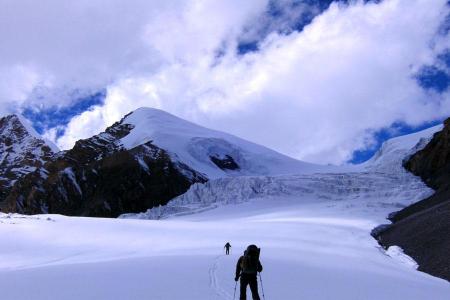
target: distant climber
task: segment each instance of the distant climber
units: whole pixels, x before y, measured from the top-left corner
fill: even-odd
[[[228,242],[227,242],[224,247],[225,249],[226,255],[229,255],[230,250],[231,246],[232,245]]]
[[[249,245],[245,251],[244,250],[244,255],[240,257],[237,263],[236,270],[235,281],[239,281],[238,280],[240,276],[240,300],[246,300],[246,295],[247,285],[249,285],[252,293],[252,300],[260,300],[258,292],[257,273],[262,271],[263,268],[261,264],[259,259],[260,253],[260,249],[255,245]]]

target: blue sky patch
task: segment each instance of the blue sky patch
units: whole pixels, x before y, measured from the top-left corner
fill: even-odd
[[[43,109],[27,108],[21,113],[32,122],[34,127],[38,133],[42,134],[45,131],[51,128],[57,128],[57,137],[64,135],[64,129],[58,129],[67,125],[73,117],[82,113],[90,109],[94,106],[103,104],[106,94],[106,90],[103,90],[91,95],[80,98],[74,100],[72,105],[63,108],[53,107]]]
[[[248,42],[243,42],[238,44],[237,47],[237,53],[241,55],[252,52],[256,52],[259,50],[258,41],[252,41]]]
[[[450,75],[446,71],[439,68],[435,66],[423,66],[419,72],[416,77],[418,82],[420,86],[427,90],[433,90],[439,93],[443,93],[449,88],[450,84]]]

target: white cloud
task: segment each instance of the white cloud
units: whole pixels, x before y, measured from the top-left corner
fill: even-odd
[[[38,74],[34,71],[32,67],[21,65],[13,65],[7,68],[2,68],[0,65],[0,99],[14,99],[14,101],[0,101],[0,115],[6,114],[15,111],[21,104],[25,102],[38,81]]]
[[[97,0],[83,0],[71,1],[45,0],[37,2],[33,0],[14,1],[4,0],[0,2],[0,74],[6,77],[19,66],[28,69],[35,77],[35,86],[45,87],[51,95],[53,89],[60,90],[103,88],[121,77],[134,76],[151,73],[165,62],[166,48],[161,49],[159,43],[148,43],[147,24],[154,24],[155,20],[159,20],[160,29],[150,35],[156,42],[159,35],[168,40],[168,32],[163,30],[170,27],[169,20],[159,19],[163,16],[188,9],[193,1],[178,0],[158,1],[136,0],[113,0],[109,1]],[[22,94],[5,92],[0,95],[0,103],[12,103],[22,100]],[[7,86],[2,90],[21,90],[23,80],[17,79],[11,80],[12,86]],[[57,99],[51,97],[45,101],[47,105],[64,105],[60,101],[69,99]]]
[[[66,133],[57,143],[63,147],[69,147],[76,139],[88,137],[116,121],[124,114],[140,106],[158,107],[206,126],[230,132],[304,160],[328,163],[341,163],[349,159],[353,151],[371,144],[373,131],[399,121],[414,125],[450,114],[450,94],[439,95],[427,92],[418,87],[412,75],[424,63],[432,62],[436,51],[442,49],[448,39],[436,39],[435,34],[440,23],[445,18],[445,0],[385,0],[380,4],[364,4],[359,2],[348,7],[333,5],[300,33],[294,32],[288,35],[272,34],[261,43],[259,52],[238,56],[235,48],[243,29],[258,21],[266,6],[266,1],[193,1],[168,4],[148,14],[142,15],[144,3],[137,3],[133,11],[139,11],[135,21],[128,19],[127,8],[121,23],[128,24],[113,38],[97,29],[85,39],[96,44],[92,49],[85,43],[85,49],[69,63],[69,70],[62,78],[75,77],[92,85],[97,81],[82,77],[75,66],[81,61],[83,67],[100,77],[99,83],[109,82],[105,104],[74,118],[67,127]],[[105,9],[116,18],[123,5],[115,9]],[[106,25],[117,28],[117,20],[111,16]],[[127,56],[120,55],[128,48],[129,42],[133,55]],[[59,63],[68,58],[62,54]],[[223,55],[217,56],[219,46]],[[90,27],[87,20],[82,26]],[[50,65],[56,64],[52,59]]]

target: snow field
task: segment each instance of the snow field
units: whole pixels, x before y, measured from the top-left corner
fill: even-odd
[[[156,221],[148,220],[123,220],[63,217],[46,215],[27,217],[1,215],[0,229],[2,238],[0,249],[0,286],[2,299],[205,299],[232,299],[234,286],[234,269],[238,257],[249,243],[254,243],[262,248],[261,260],[264,267],[263,278],[266,299],[448,299],[450,285],[445,281],[417,271],[397,258],[388,256],[368,234],[377,222],[357,215],[361,208],[338,202],[332,207],[329,201],[303,202],[291,197],[253,199],[241,204],[232,204],[202,213]],[[224,257],[222,248],[227,240],[232,243],[232,255]],[[278,201],[279,207],[273,207],[274,201]]]

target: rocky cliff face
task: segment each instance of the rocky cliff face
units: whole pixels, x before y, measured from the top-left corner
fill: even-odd
[[[445,121],[443,130],[435,134],[432,140],[427,144],[425,148],[413,155],[405,164],[405,168],[414,174],[421,177],[430,187],[437,190],[445,186],[450,184],[450,118]]]
[[[126,212],[139,212],[158,205],[165,204],[171,199],[185,192],[194,182],[204,182],[208,179],[186,165],[172,160],[166,151],[154,145],[150,141],[130,149],[125,149],[122,145],[120,139],[127,135],[134,126],[119,122],[106,129],[106,131],[88,139],[78,141],[71,150],[58,153],[54,158],[43,167],[39,168],[17,181],[6,199],[6,211],[28,214],[49,213],[58,213],[68,215],[110,217],[115,217]]]
[[[17,180],[43,166],[46,162],[50,160],[54,153],[50,145],[40,138],[37,135],[32,129],[28,127],[24,120],[20,117],[16,115],[10,115],[0,119],[0,203],[2,203]]]
[[[385,246],[398,245],[403,248],[406,253],[414,258],[419,264],[419,270],[450,280],[450,261],[448,257],[450,250],[450,119],[446,119],[443,130],[435,134],[432,139],[424,148],[413,155],[404,163],[404,167],[415,175],[420,176],[425,183],[436,190],[435,194],[396,213],[391,219],[394,223],[378,235],[378,240]]]

